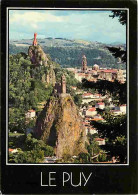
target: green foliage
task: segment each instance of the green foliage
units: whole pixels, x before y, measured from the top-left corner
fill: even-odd
[[[23,151],[17,153],[11,154],[10,152],[9,157],[9,162],[12,163],[39,163],[43,161],[44,157],[44,151],[38,150],[30,150],[32,151],[27,151],[23,152]]]
[[[34,138],[33,139],[31,134],[28,134],[25,142],[26,146],[26,149],[29,150],[37,149],[38,145],[38,140]]]
[[[45,144],[42,140],[38,140],[34,138],[33,138],[31,134],[28,134],[25,141],[21,143],[24,143],[24,151],[20,149],[17,153],[12,153],[14,154],[9,153],[9,162],[16,163],[39,163],[43,161],[44,160],[44,156],[52,156],[54,155],[54,151],[52,147]],[[12,142],[11,143],[12,145]]]
[[[70,90],[70,86],[77,86],[78,83],[80,83],[76,80],[73,72],[66,70],[68,69],[58,68],[53,69],[55,70],[56,77],[56,81],[59,82],[61,82],[61,76],[64,74],[66,78],[67,89]]]
[[[100,154],[99,153],[98,160],[100,162],[108,161],[107,160],[107,155],[104,153]]]
[[[55,68],[56,77],[56,81],[59,82],[61,82],[61,76],[64,74],[66,77],[66,81],[67,93],[71,93],[70,94],[73,98],[74,101],[76,105],[80,107],[80,106],[82,102],[82,96],[78,94],[75,94],[74,90],[70,88],[72,87],[70,86],[77,86],[81,83],[79,82],[75,79],[74,73],[71,72],[65,69],[57,68]]]
[[[127,60],[127,53],[125,49],[121,50],[123,49],[119,47],[108,47],[107,45],[107,48],[112,54],[115,58],[120,58],[123,63],[125,63]],[[119,10],[114,10],[116,11],[112,11],[112,14],[114,14],[109,16],[113,18],[118,17],[119,22],[123,25],[126,25],[127,21],[127,11]]]
[[[125,146],[127,144],[126,137],[124,136],[117,136],[115,140],[115,144],[117,145],[121,145]]]
[[[79,108],[81,106],[82,100],[82,96],[78,94],[75,94],[73,97],[75,103]]]
[[[90,155],[87,153],[80,153],[78,157],[79,158],[79,162],[84,163],[89,163],[90,161]]]
[[[88,88],[89,90],[89,88],[97,90],[100,94],[105,95],[109,95],[109,93],[111,97],[115,97],[119,100],[120,104],[126,104],[127,102],[127,86],[126,82],[123,84],[120,83],[116,80],[115,82],[111,82],[106,80],[102,80],[95,82],[97,83],[88,81],[85,79],[83,79],[82,82],[83,87]]]
[[[13,131],[15,130],[22,133],[27,126],[25,122],[25,114],[28,110],[33,108],[33,109],[37,110],[38,103],[44,101],[48,100],[51,94],[53,89],[51,85],[49,85],[45,86],[41,79],[43,75],[47,73],[50,69],[47,67],[40,67],[32,68],[31,61],[30,63],[30,58],[25,54],[23,53],[19,53],[21,54],[14,55],[10,55],[9,60],[9,106],[10,104],[9,113],[9,128],[12,132]]]
[[[123,25],[126,25],[127,21],[127,11],[117,10],[113,11],[112,10],[112,14],[114,14],[109,16],[113,18],[115,17],[118,17],[119,22]]]
[[[34,150],[28,151],[25,153],[26,157],[26,163],[39,163],[43,161],[44,157],[44,151],[40,150],[36,149],[38,150]]]
[[[124,162],[126,158],[127,152],[127,119],[125,114],[125,116],[121,116],[115,117],[108,114],[109,115],[105,115],[104,117],[106,121],[107,122],[101,123],[103,122],[94,122],[93,120],[92,124],[94,127],[98,129],[98,133],[101,134],[99,135],[108,139],[108,141],[105,147],[104,148],[105,150],[110,151],[111,156],[119,156],[120,158],[120,162]]]
[[[61,47],[44,47],[44,50],[48,53],[49,53],[53,61],[57,62],[58,63],[63,65],[61,66],[68,67],[66,66],[71,67],[79,67],[81,66],[82,54],[83,56],[84,52],[87,57],[87,59],[88,65],[93,66],[91,65],[98,64],[103,66],[101,67],[109,66],[113,66],[116,62],[115,58],[110,55],[106,50],[89,48],[75,47],[77,48]],[[101,56],[101,58],[99,59],[96,57]]]
[[[25,119],[24,110],[23,110],[19,108],[9,108],[9,129],[11,132],[16,131],[23,133],[26,126],[25,123]]]
[[[101,136],[104,137],[108,138],[111,142],[115,140],[119,135],[119,137],[121,136],[125,136],[126,138],[127,134],[127,120],[126,115],[122,116],[117,116],[115,117],[109,114],[107,115],[106,116],[105,114],[104,119],[107,121],[103,123],[104,122],[98,122],[94,121],[93,120],[92,125],[98,129],[98,134],[99,132]]]
[[[47,156],[53,156],[54,154],[54,152],[53,147],[47,145],[47,147],[46,145],[43,149],[44,151],[44,155]]]
[[[100,148],[98,144],[94,139],[96,136],[97,138],[97,134],[92,134],[94,135],[88,134],[89,145],[87,147],[88,153],[89,153],[91,157],[97,154],[99,154],[100,150]]]
[[[87,46],[80,43],[73,43],[71,40],[69,44],[71,44],[69,48],[67,44],[67,42],[64,46],[65,47],[60,47],[60,42],[58,47],[58,43],[55,43],[54,47],[52,47],[44,46],[43,48],[46,53],[50,54],[51,58],[50,60],[54,61],[57,65],[57,63],[62,65],[62,67],[81,67],[82,55],[85,54],[87,58],[88,66],[92,66],[95,64],[97,64],[104,68],[104,67],[113,68],[114,68],[117,62],[117,59],[114,58],[106,48],[107,45],[101,44],[99,42],[99,46],[97,45],[91,45],[91,43]],[[28,47],[16,47],[15,45],[11,45],[10,43],[10,49],[9,47],[10,54],[17,54],[17,53],[22,51],[26,53],[28,53]],[[125,68],[125,64],[123,64],[123,68]],[[48,65],[50,62],[49,60]]]

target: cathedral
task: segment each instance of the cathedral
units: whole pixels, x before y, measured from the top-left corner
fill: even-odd
[[[87,63],[87,59],[85,55],[83,55],[82,58],[82,63],[81,72],[76,72],[75,74],[75,78],[80,81],[84,78],[90,81],[97,82],[99,80],[107,80],[113,82],[116,80],[118,80],[120,82],[124,82],[123,70],[119,69],[105,69],[105,68],[103,69],[98,66],[100,65],[94,64],[92,68],[88,68]]]

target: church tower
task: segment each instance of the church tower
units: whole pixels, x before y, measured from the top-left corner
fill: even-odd
[[[37,46],[37,40],[36,39],[37,33],[34,33],[34,35],[33,46]]]
[[[63,75],[61,78],[61,93],[66,94],[66,78],[64,74]]]
[[[82,58],[82,71],[84,74],[87,70],[87,60],[85,55],[83,55]]]

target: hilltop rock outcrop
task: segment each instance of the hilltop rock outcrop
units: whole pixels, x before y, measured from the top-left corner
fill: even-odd
[[[47,71],[45,73],[42,77],[42,81],[47,84],[52,84],[54,87],[56,80],[55,74],[52,63],[51,65],[48,64],[48,60],[49,60],[47,56],[44,52],[40,45],[33,45],[29,47],[28,54],[31,60],[31,63],[34,64],[35,67],[43,67],[41,66],[47,67]]]
[[[70,95],[68,94],[60,94],[59,97],[51,97],[51,98],[43,110],[40,114],[37,120],[35,129],[34,130],[36,137],[40,138],[44,141],[49,145],[53,146],[55,149],[55,153],[58,158],[62,157],[66,154],[73,155],[77,155],[81,152],[86,152],[85,147],[85,143],[86,139],[85,130],[80,116],[77,108]]]
[[[28,54],[30,57],[32,64],[36,65],[37,66],[42,65],[47,66],[47,62],[48,60],[47,56],[44,52],[40,45],[36,45],[36,46],[33,45],[29,47]]]

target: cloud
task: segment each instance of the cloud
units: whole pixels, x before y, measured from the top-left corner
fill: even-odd
[[[63,20],[63,18],[58,16],[53,15],[49,13],[45,12],[44,13],[35,11],[10,11],[13,13],[10,13],[10,25],[16,25],[20,24],[21,26],[25,26],[29,25],[33,28],[35,29],[37,28],[39,23],[46,22],[62,22]]]
[[[28,34],[28,39],[35,30],[42,36],[49,37],[47,36],[55,37],[59,37],[75,39],[82,39],[91,41],[110,42],[121,41],[125,42],[126,36],[126,30],[124,26],[119,23],[117,18],[112,19],[112,18],[108,16],[112,13],[109,11],[78,11],[48,10],[12,10],[10,13],[10,38],[12,38],[14,34],[19,32],[23,34]]]

